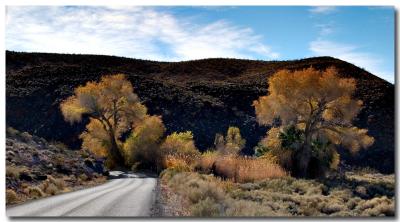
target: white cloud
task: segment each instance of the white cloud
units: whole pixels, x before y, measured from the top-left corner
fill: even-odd
[[[336,7],[332,6],[315,6],[308,10],[312,13],[315,14],[329,14],[334,12],[338,9]]]
[[[187,19],[183,20],[168,12],[149,7],[121,7],[117,6],[101,7],[43,7],[9,6],[7,10],[6,35],[6,48],[11,50],[68,53],[116,55],[144,59],[173,61],[217,57],[251,58],[260,57],[266,59],[275,59],[280,55],[262,42],[263,37],[257,34],[250,28],[236,26],[226,21],[217,21],[202,25],[194,23]]]
[[[390,82],[394,83],[394,75],[390,71],[384,70],[381,68],[384,61],[375,55],[370,53],[363,52],[360,47],[354,45],[346,44],[330,41],[319,39],[311,42],[309,47],[310,51],[314,53],[314,55],[319,56],[331,56],[349,62],[367,70],[372,73]]]

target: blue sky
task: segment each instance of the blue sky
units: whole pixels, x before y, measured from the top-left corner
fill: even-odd
[[[8,6],[6,14],[6,49],[18,51],[116,55],[125,57],[165,61],[179,61],[214,57],[255,59],[264,60],[287,60],[318,56],[332,56],[353,63],[390,82],[394,83],[394,9],[390,7],[358,7],[354,6],[334,7],[243,6],[239,7],[222,6],[218,7],[159,7],[113,6],[100,7],[88,6],[51,7],[37,6]]]

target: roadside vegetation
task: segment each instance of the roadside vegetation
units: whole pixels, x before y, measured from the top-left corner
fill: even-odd
[[[355,173],[350,172],[342,178],[306,179],[298,179],[288,176],[259,180],[249,183],[236,183],[231,180],[222,179],[211,174],[203,174],[196,172],[177,172],[173,170],[165,170],[161,178],[162,201],[168,210],[164,211],[165,216],[180,216],[213,217],[235,216],[244,217],[252,216],[259,217],[264,216],[269,217],[308,216],[332,216],[343,217],[394,216],[395,212],[394,188],[395,184],[394,175],[388,176],[374,173],[373,177],[376,182],[372,182],[368,179],[372,174]],[[357,180],[352,179],[357,176]]]

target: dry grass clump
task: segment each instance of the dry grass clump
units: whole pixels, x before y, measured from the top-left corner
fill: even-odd
[[[53,176],[49,175],[48,175],[46,180],[40,185],[41,190],[46,194],[49,195],[54,195],[63,191],[65,188],[66,187],[65,182],[63,178],[54,178]]]
[[[218,157],[219,157],[217,152],[215,151],[207,151],[203,153],[198,161],[196,168],[198,169],[198,171],[205,173],[211,173],[212,168]]]
[[[228,178],[232,179],[236,182],[244,183],[258,181],[269,178],[275,178],[284,177],[288,175],[279,165],[271,162],[265,159],[257,158],[242,157],[238,156],[231,155],[229,156],[224,156],[217,159],[214,164],[215,166],[215,174],[224,178]]]
[[[48,184],[44,190],[45,193],[49,195],[53,195],[57,194],[59,190],[58,189],[55,184],[49,183],[51,184]]]
[[[25,167],[17,166],[6,166],[6,177],[11,177],[17,179],[19,179],[20,173],[24,172],[25,170],[26,172],[26,168]]]
[[[32,187],[28,187],[25,192],[29,197],[30,198],[36,199],[45,196],[45,195],[40,187],[36,186],[30,186]]]
[[[54,184],[59,190],[63,190],[64,189],[66,185],[65,186],[65,182],[63,178],[57,178],[57,179],[53,177],[50,175],[47,176],[49,182],[52,184]]]
[[[164,157],[164,162],[163,164],[165,168],[172,169],[178,172],[189,172],[193,170],[193,165],[189,163],[192,162],[183,156],[168,155]]]
[[[16,192],[11,189],[6,189],[6,204],[11,204],[16,203],[19,199],[16,193]]]
[[[236,181],[241,183],[246,182],[252,182],[261,180],[269,178],[277,178],[287,176],[287,173],[278,165],[270,162],[264,159],[244,158],[240,158],[236,160],[238,161],[237,175]]]

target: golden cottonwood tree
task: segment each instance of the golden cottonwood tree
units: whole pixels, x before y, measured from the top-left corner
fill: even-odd
[[[164,125],[160,116],[153,116],[147,115],[143,120],[138,123],[132,131],[130,135],[123,145],[125,160],[126,165],[130,166],[134,166],[136,168],[144,168],[159,171],[161,163],[160,156],[160,151],[159,147],[163,136],[166,130]]]
[[[168,135],[162,145],[161,144],[161,149],[164,155],[198,155],[200,154],[196,147],[194,143],[192,131],[187,131],[185,132],[178,132],[180,133],[175,132],[170,135]]]
[[[220,134],[216,134],[215,140],[214,144],[219,153],[224,154],[222,155],[238,154],[244,147],[246,143],[246,140],[242,138],[241,134],[240,133],[240,129],[237,127],[230,126],[227,131],[226,137],[225,138]]]
[[[200,157],[200,153],[196,147],[193,139],[193,135],[191,131],[184,132],[175,132],[167,136],[162,144],[160,148],[161,150],[163,160],[163,164],[165,168],[171,167],[173,168],[177,166],[177,164],[182,164],[189,167],[196,160]]]
[[[261,97],[253,103],[255,109],[258,122],[264,125],[272,125],[278,118],[283,126],[294,126],[303,132],[302,142],[298,147],[296,151],[297,175],[303,177],[307,176],[308,166],[309,166],[312,149],[315,142],[328,144],[340,145],[349,149],[352,153],[356,153],[359,149],[368,147],[374,143],[373,137],[367,136],[367,129],[360,129],[352,125],[353,118],[357,116],[362,106],[362,101],[351,98],[356,88],[355,80],[351,78],[339,78],[336,68],[329,68],[324,71],[319,71],[311,67],[303,70],[295,71],[282,70],[270,77],[268,81],[269,86],[268,90],[269,94]],[[272,141],[265,141],[265,144],[277,143]],[[270,130],[277,131],[276,127]]]
[[[133,87],[123,74],[103,76],[99,82],[88,82],[86,85],[77,87],[74,91],[74,94],[63,101],[60,105],[61,110],[65,120],[71,123],[80,122],[83,116],[89,117],[89,122],[86,127],[86,131],[83,132],[80,137],[83,141],[83,147],[92,151],[97,154],[103,155],[107,155],[109,160],[119,165],[123,163],[123,158],[121,152],[121,145],[120,136],[131,128],[133,124],[142,120],[146,115],[147,111],[146,107],[142,105],[138,97],[133,91]]]

